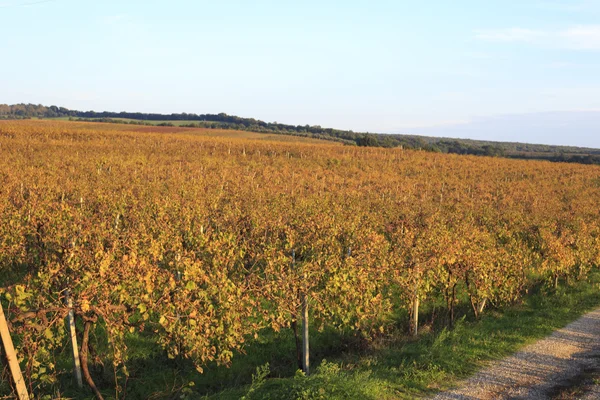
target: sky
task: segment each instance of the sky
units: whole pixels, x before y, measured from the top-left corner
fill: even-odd
[[[82,110],[160,112],[221,113],[287,123],[386,133],[411,133],[441,136],[600,147],[600,0],[395,0],[245,1],[123,0],[0,0],[0,103],[36,103]]]

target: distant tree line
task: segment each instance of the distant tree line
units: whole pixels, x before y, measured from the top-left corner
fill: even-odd
[[[322,127],[318,125],[292,125],[235,116],[224,113],[214,114],[177,113],[168,114],[129,112],[103,112],[71,110],[63,107],[28,104],[5,105],[0,103],[0,119],[49,118],[68,118],[73,120],[160,126],[199,127],[213,129],[231,129],[265,133],[283,134],[308,137],[339,142],[349,145],[392,148],[399,147],[433,152],[517,158],[522,159],[539,159],[558,162],[571,162],[589,164],[600,164],[600,150],[565,146],[497,142],[462,139],[439,138],[411,135],[366,133]]]

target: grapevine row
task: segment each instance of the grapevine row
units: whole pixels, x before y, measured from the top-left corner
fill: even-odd
[[[65,345],[66,290],[71,292],[75,314],[86,335],[100,329],[106,332],[110,353],[100,355],[115,368],[115,388],[128,372],[127,336],[139,332],[151,333],[170,356],[191,359],[200,372],[211,362],[227,365],[246,343],[269,331],[297,327],[304,296],[308,296],[314,326],[353,330],[367,338],[387,333],[399,308],[411,316],[410,330],[417,333],[419,306],[443,297],[451,325],[459,298],[467,297],[476,318],[490,307],[518,301],[534,283],[544,280],[552,285],[583,278],[600,262],[600,167],[433,154],[416,151],[373,149],[307,142],[266,141],[199,135],[197,130],[177,134],[127,131],[132,127],[35,121],[0,123],[0,279],[3,299],[33,393],[47,392],[57,384],[57,355]]]

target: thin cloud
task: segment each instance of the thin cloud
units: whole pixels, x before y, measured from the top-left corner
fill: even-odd
[[[476,38],[482,40],[502,42],[533,42],[538,41],[548,35],[546,32],[521,28],[507,28],[509,29],[493,30],[482,30],[476,31]]]
[[[592,26],[581,26],[568,29],[560,33],[560,37],[573,47],[572,48],[584,50],[600,50],[600,25],[596,25]]]
[[[442,128],[451,127],[470,124],[474,121],[471,119],[456,119],[454,120],[448,120],[432,122],[430,121],[408,121],[401,124],[396,124],[393,129],[388,129],[387,132],[394,133],[402,133],[403,130],[419,129]]]
[[[549,10],[555,10],[567,12],[578,13],[585,12],[587,13],[592,12],[596,12],[600,11],[600,2],[597,0],[582,0],[578,1],[570,0],[556,0],[552,1],[541,1],[536,4],[537,8]]]
[[[545,67],[549,68],[558,69],[563,69],[584,68],[597,68],[598,66],[593,64],[589,64],[577,63],[566,61],[556,61],[549,63],[545,64]]]
[[[27,2],[15,3],[10,3],[0,4],[0,8],[19,7],[25,7],[47,3],[56,1],[58,0],[40,0],[38,1]]]
[[[111,25],[118,23],[126,19],[128,17],[124,14],[120,14],[116,15],[113,15],[100,18],[102,22],[106,24]]]
[[[595,51],[600,50],[600,25],[582,25],[554,31],[546,30],[537,30],[522,28],[510,28],[494,30],[480,30],[475,32],[475,37],[480,40],[493,42],[518,43],[522,43],[549,48],[559,48],[573,50],[582,50]]]

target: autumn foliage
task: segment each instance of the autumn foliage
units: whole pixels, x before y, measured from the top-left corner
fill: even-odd
[[[490,307],[517,301],[533,283],[545,279],[551,285],[583,278],[600,260],[600,167],[441,154],[395,149],[361,148],[328,143],[263,140],[210,136],[200,129],[176,133],[128,131],[128,126],[36,121],[0,122],[0,277],[2,296],[32,389],[54,385],[57,352],[67,343],[64,325],[66,289],[70,290],[79,324],[106,331],[111,353],[97,355],[126,375],[128,332],[152,332],[169,356],[190,358],[200,371],[209,361],[227,365],[248,339],[260,336],[265,330],[290,328],[297,320],[303,294],[309,296],[313,324],[353,330],[364,336],[384,333],[397,307],[412,313],[431,298],[444,298],[450,324],[459,298],[467,298],[476,317]]]

